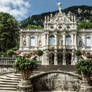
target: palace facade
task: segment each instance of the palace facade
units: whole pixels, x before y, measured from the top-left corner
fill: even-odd
[[[61,3],[58,3],[59,11],[58,13],[53,16],[52,14],[49,16],[45,17],[44,24],[44,29],[39,29],[41,30],[36,29],[30,30],[25,30],[21,29],[20,34],[20,46],[19,50],[22,52],[21,55],[25,54],[23,53],[28,53],[36,50],[39,49],[43,50],[44,53],[42,57],[41,56],[42,64],[43,65],[73,65],[75,64],[77,60],[76,59],[75,51],[81,49],[79,50],[83,50],[87,52],[92,53],[92,30],[84,30],[86,29],[78,30],[77,28],[77,24],[75,16],[74,16],[69,13],[66,16],[66,14],[62,12],[61,7]]]

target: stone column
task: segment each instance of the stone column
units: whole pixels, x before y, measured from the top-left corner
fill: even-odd
[[[75,55],[74,50],[72,50],[72,54],[71,65],[75,65],[75,61],[74,63],[75,58],[74,53]]]
[[[49,65],[49,51],[47,49],[45,54],[46,58],[46,65]]]
[[[49,34],[47,32],[47,47],[49,44]]]
[[[28,50],[30,46],[30,37],[27,33],[26,40],[26,46]]]
[[[56,49],[54,56],[54,65],[58,65],[57,56],[57,51]]]
[[[74,49],[74,39],[75,41],[74,37],[74,33],[73,35],[72,33],[71,38],[72,42],[71,40],[72,44],[70,45],[72,45],[72,49]]]
[[[63,47],[65,50],[66,40],[66,33],[64,31],[63,36]]]
[[[58,43],[57,36],[57,31],[55,34],[55,49],[57,49],[57,44],[58,46],[57,41]]]
[[[38,37],[36,35],[35,39],[36,47],[38,47],[38,38],[37,40]]]
[[[75,42],[74,43],[76,51],[77,49],[77,32],[75,35],[75,41],[74,39]]]
[[[85,51],[85,36],[84,34],[82,38],[83,40],[83,48]]]
[[[66,65],[66,51],[67,50],[63,49],[63,65]]]
[[[20,50],[22,50],[23,46],[23,37],[21,33],[20,35]]]
[[[19,88],[19,92],[33,92],[33,88],[32,84],[30,80],[21,80],[18,86]]]

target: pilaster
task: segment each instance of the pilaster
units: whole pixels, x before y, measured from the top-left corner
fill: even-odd
[[[63,35],[63,47],[65,50],[66,40],[66,32],[64,32]]]
[[[63,53],[63,65],[66,65],[66,50],[64,48]]]
[[[20,35],[20,50],[22,50],[23,46],[23,37],[21,33]]]
[[[57,50],[55,50],[54,59],[54,65],[58,65],[57,54]]]
[[[55,49],[57,49],[57,48],[58,42],[57,44],[58,41],[57,36],[57,32],[55,32]]]
[[[30,41],[29,43],[30,39],[30,37],[27,33],[26,40],[26,47],[29,48],[30,46]]]

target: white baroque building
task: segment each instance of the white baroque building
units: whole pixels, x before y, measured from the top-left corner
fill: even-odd
[[[42,57],[41,56],[42,64],[43,65],[74,65],[76,62],[76,58],[75,51],[79,49],[87,52],[92,53],[92,30],[84,30],[86,29],[79,30],[77,29],[77,25],[75,16],[73,16],[69,13],[70,14],[65,15],[65,13],[62,13],[61,8],[61,3],[58,3],[59,11],[56,15],[52,16],[52,13],[49,18],[49,16],[45,17],[44,25],[44,29],[39,29],[41,30],[36,29],[30,30],[25,30],[21,29],[20,34],[20,46],[19,50],[22,52],[22,56],[25,53],[31,52],[36,50],[39,49],[43,50],[44,53]]]

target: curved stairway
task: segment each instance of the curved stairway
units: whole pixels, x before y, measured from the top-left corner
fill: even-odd
[[[21,78],[21,74],[15,73],[10,73],[6,74],[0,75],[0,92],[18,92],[17,89],[18,86],[17,86]]]

